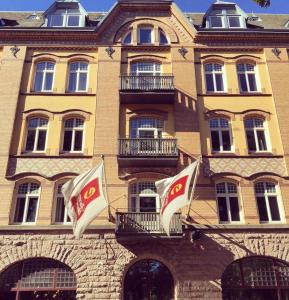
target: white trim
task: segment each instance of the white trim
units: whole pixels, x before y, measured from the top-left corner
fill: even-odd
[[[56,72],[56,63],[53,61],[49,61],[49,60],[47,61],[40,61],[35,64],[35,70],[34,75],[33,86],[32,90],[35,92],[52,92],[54,87],[55,76]],[[45,63],[45,69],[42,71],[43,75],[41,84],[41,88],[40,90],[36,90],[35,88],[36,82],[36,76],[37,72],[41,72],[39,71],[37,71],[37,66],[42,63]],[[46,74],[48,73],[52,73],[52,82],[51,89],[49,90],[44,89],[44,87],[46,80]],[[53,70],[47,70],[47,64],[50,63],[54,65]]]
[[[261,90],[260,80],[258,74],[258,70],[256,65],[252,63],[238,63],[237,66],[237,72],[239,87],[240,93],[259,93]],[[256,91],[251,91],[250,88],[250,81],[248,75],[250,74],[254,74],[256,86]],[[243,92],[240,78],[240,74],[244,75],[245,77],[246,85],[248,90]],[[239,71],[238,68],[239,65],[244,65],[245,67],[245,71]],[[247,69],[247,65],[250,65],[254,67],[254,71],[248,71]]]
[[[86,120],[83,118],[77,117],[74,117],[70,118],[64,119],[63,124],[62,144],[62,152],[67,153],[83,153],[85,142],[84,144],[85,136],[85,130]],[[74,143],[75,141],[75,131],[82,131],[83,133],[82,137],[82,141],[81,150],[71,150],[74,149],[75,147]],[[70,150],[64,150],[64,141],[65,131],[73,131],[72,132],[72,134],[70,146]],[[80,119],[84,121],[83,126],[83,127],[75,127],[75,125],[76,119]],[[68,120],[70,120],[73,119],[73,127],[69,128],[66,130],[65,123]],[[81,130],[79,129],[81,128]]]
[[[84,93],[88,91],[89,72],[89,63],[86,61],[73,61],[69,63],[68,70],[68,74],[67,91],[70,93]],[[86,85],[85,90],[79,90],[79,78],[81,73],[86,73]],[[69,89],[70,81],[70,74],[72,73],[76,73],[76,88],[75,90],[71,90]],[[86,72],[80,70],[80,64],[83,63],[87,64],[87,68]],[[78,64],[78,66],[77,70],[72,72],[71,69],[71,65],[74,64]]]
[[[224,64],[220,63],[205,63],[204,66],[205,82],[206,88],[206,92],[209,93],[226,93],[227,91],[227,86],[225,74],[225,68]],[[222,76],[223,90],[218,91],[217,88],[216,80],[216,76],[217,74],[221,74]],[[214,90],[213,91],[209,91],[208,89],[207,80],[206,76],[207,74],[212,76],[213,80],[213,86]],[[222,66],[222,71],[218,71],[214,70],[214,66],[217,65]],[[212,65],[212,71],[207,71],[205,67],[209,65]]]

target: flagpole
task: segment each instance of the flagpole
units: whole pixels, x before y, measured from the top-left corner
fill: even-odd
[[[104,155],[101,155],[101,158],[103,162],[103,173],[105,188],[106,198],[108,201],[108,216],[109,214],[108,219],[110,221],[112,221],[112,216],[111,212],[110,203],[108,195],[107,186],[106,173],[105,166]]]
[[[201,161],[201,156],[199,156],[198,159],[197,167],[196,168],[195,175],[192,188],[190,198],[188,207],[188,211],[187,215],[186,220],[189,220],[190,216],[189,218],[192,202],[194,194],[195,187],[197,182],[198,172],[199,174],[199,168]]]

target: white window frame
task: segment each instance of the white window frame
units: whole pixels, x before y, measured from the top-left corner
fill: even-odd
[[[155,43],[154,28],[155,27],[151,26],[147,25],[149,26],[139,26],[137,31],[138,35],[138,44],[141,45],[150,45]],[[149,43],[145,43],[141,42],[141,35],[140,33],[142,29],[150,29],[151,31],[151,42]]]
[[[226,181],[220,181],[222,182],[217,182],[215,186],[215,190],[218,209],[217,208],[219,223],[222,224],[240,224],[244,223],[244,219],[243,208],[241,198],[240,188],[238,184]],[[234,197],[238,199],[239,215],[240,220],[238,221],[232,221],[231,211],[230,198],[230,197]],[[227,213],[228,217],[228,221],[221,221],[220,219],[219,206],[219,197],[222,197],[226,199]],[[218,184],[225,184],[225,193],[218,193],[217,188]],[[229,192],[228,187],[229,184],[235,185],[237,192],[235,193]]]
[[[254,184],[255,194],[255,198],[257,210],[259,218],[259,222],[262,224],[269,224],[269,223],[273,224],[277,224],[284,223],[285,221],[285,216],[283,202],[281,198],[280,188],[279,185],[273,182],[267,181],[259,181],[261,182],[257,182]],[[273,221],[269,204],[269,199],[267,199],[271,196],[272,197],[276,197],[279,211],[280,219],[279,221]],[[257,198],[258,197],[264,197],[265,199],[266,208],[269,221],[261,221],[258,207]],[[267,192],[266,185],[267,183],[272,184],[275,186],[275,192]],[[265,191],[264,193],[260,193],[256,192],[256,185],[258,184],[263,184],[263,187]]]
[[[220,117],[219,118],[217,117],[218,118],[213,118],[209,120],[209,124],[211,139],[211,149],[213,153],[223,153],[223,152],[227,153],[231,153],[235,151],[235,148],[233,144],[233,138],[232,134],[231,123],[228,119]],[[220,151],[217,151],[213,149],[212,137],[211,133],[212,131],[216,131],[218,134],[220,145]],[[231,146],[231,150],[226,150],[222,149],[224,148],[222,133],[222,132],[226,131],[229,132],[230,142]],[[210,124],[212,120],[218,120],[218,127],[216,128],[211,128],[211,124]],[[223,127],[221,124],[221,120],[226,120],[228,123],[228,127]]]
[[[69,13],[69,11],[67,8],[66,11],[61,13],[55,13],[48,16],[48,27],[81,27],[82,19],[83,17],[81,13]],[[75,16],[79,17],[79,20],[78,25],[72,26],[70,26],[68,25],[68,21],[70,16]],[[52,23],[53,16],[61,16],[63,17],[62,24],[61,26],[56,26],[52,24],[53,22]]]
[[[16,225],[35,225],[37,222],[39,206],[41,192],[41,188],[40,184],[33,182],[24,182],[26,183],[22,183],[17,186],[16,199],[15,206],[14,210],[12,223]],[[26,221],[27,217],[29,200],[31,198],[36,198],[37,196],[37,206],[35,216],[35,221],[33,222],[28,222]],[[22,222],[15,222],[15,220],[17,205],[18,201],[20,201],[19,198],[25,198],[25,203],[24,210],[22,218]],[[19,187],[24,184],[28,184],[28,193],[24,194],[19,194]],[[31,186],[32,184],[36,184],[39,186],[38,191],[37,193],[32,193],[30,192]]]
[[[54,224],[71,225],[72,222],[68,220],[68,211],[66,207],[65,206],[64,201],[64,197],[62,193],[60,192],[59,194],[59,188],[60,188],[66,183],[64,182],[65,183],[60,183],[56,185],[55,191],[55,195],[54,200],[55,198],[54,213],[54,221],[53,219]],[[62,222],[56,220],[57,210],[58,205],[58,201],[61,201],[60,197],[61,199],[62,197],[64,208],[64,221]]]
[[[47,146],[48,135],[49,125],[49,119],[47,118],[37,117],[35,118],[31,118],[27,120],[27,126],[25,144],[25,152],[44,153],[46,152]],[[44,150],[38,150],[36,149],[38,142],[39,135],[39,131],[45,131],[42,129],[45,129],[46,133],[45,143]],[[33,150],[27,150],[27,143],[28,135],[28,131],[32,131],[31,130],[35,130],[35,136]],[[30,121],[34,119],[37,119],[37,127],[31,127],[31,129],[30,130],[29,124]],[[40,119],[47,120],[47,125],[44,127],[40,127]]]
[[[272,147],[271,143],[270,138],[268,127],[266,120],[257,117],[253,117],[251,118],[247,118],[243,121],[245,121],[245,130],[246,138],[247,142],[248,152],[253,153],[265,153],[272,152]],[[253,131],[254,135],[254,138],[256,146],[256,151],[250,150],[249,149],[248,141],[247,136],[247,132],[248,130]],[[259,131],[263,131],[267,148],[266,150],[260,150],[259,147],[257,132]],[[246,121],[248,120],[254,120],[254,127],[252,128],[246,127]],[[262,121],[263,123],[263,127],[257,127],[255,124],[255,120]]]
[[[226,81],[225,70],[224,64],[216,62],[217,63],[205,63],[204,66],[205,80],[206,88],[206,92],[209,93],[226,93],[227,89]],[[217,91],[216,75],[221,73],[222,77],[223,85],[223,90],[221,91]],[[213,78],[214,91],[209,91],[207,85],[207,80],[206,76],[207,74],[211,74]],[[208,65],[213,65],[213,70],[211,71],[206,71],[206,66]],[[216,71],[215,69],[215,65],[218,65],[222,67],[222,71]]]
[[[239,86],[240,93],[259,93],[260,91],[260,84],[257,67],[256,64],[250,63],[237,63],[237,71]],[[249,78],[248,74],[254,74],[255,78],[256,87],[256,91],[251,91],[250,89]],[[249,91],[242,91],[241,83],[240,79],[239,74],[244,74],[245,76],[246,83],[248,90]],[[238,68],[239,65],[244,65],[245,67],[245,71],[239,71]],[[247,65],[250,65],[254,67],[254,71],[248,71],[247,69]]]
[[[35,64],[35,71],[33,83],[33,91],[36,92],[52,92],[54,87],[55,76],[56,66],[55,62],[49,61],[40,61]],[[41,84],[41,88],[40,90],[36,90],[35,88],[36,82],[36,75],[38,72],[42,72],[43,74],[43,76]],[[48,73],[52,73],[52,82],[51,89],[47,90],[45,89],[46,75]],[[45,69],[42,71],[38,71],[37,69],[37,65],[44,63],[45,63]],[[50,63],[54,65],[53,70],[51,70],[47,69],[47,64]]]
[[[224,16],[222,15],[215,15],[213,16],[209,16],[209,28],[225,28],[224,20]],[[212,26],[212,22],[211,19],[215,17],[220,18],[221,18],[222,24],[222,26],[220,27]]]
[[[69,64],[68,85],[67,86],[67,91],[70,93],[84,93],[88,91],[89,73],[89,63],[86,61],[74,61]],[[85,90],[79,90],[79,78],[81,73],[86,73],[86,85]],[[75,90],[71,90],[69,89],[70,79],[70,74],[72,73],[76,73],[76,88]],[[81,63],[85,63],[87,66],[87,70],[83,71],[84,70],[80,70],[80,65]],[[76,71],[72,71],[70,66],[74,64],[78,64],[78,68]]]
[[[147,72],[148,76],[157,76],[162,74],[162,64],[157,62],[151,61],[139,61],[137,62],[132,62],[131,65],[131,74],[138,76],[145,76]],[[140,65],[143,64],[150,64],[152,67],[153,65],[153,70],[140,70]],[[132,70],[134,65],[135,67],[136,65],[136,70],[134,71]]]
[[[67,153],[83,153],[84,151],[85,130],[85,119],[80,117],[72,117],[70,118],[66,118],[64,121],[64,125],[62,146],[62,152]],[[78,131],[83,131],[82,140],[81,150],[73,150],[72,151],[72,147],[73,145],[73,149],[75,148],[75,132]],[[66,150],[63,149],[64,147],[64,141],[65,131],[72,131],[71,143],[70,147],[71,149],[70,151]],[[80,119],[84,121],[83,127],[78,127],[75,125],[77,119]],[[73,119],[73,127],[65,127],[65,122],[72,119]]]

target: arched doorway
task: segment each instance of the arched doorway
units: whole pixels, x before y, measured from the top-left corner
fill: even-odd
[[[38,258],[21,261],[14,264],[4,271],[0,276],[0,300],[76,300],[76,278],[73,272],[69,267],[62,263],[51,259]]]
[[[281,261],[268,257],[248,257],[235,261],[227,267],[222,277],[222,283],[223,299],[226,300],[272,300],[289,300],[289,265]]]
[[[152,260],[148,259],[139,261],[130,267],[126,274],[124,285],[124,300],[169,300],[174,299],[174,281],[172,276],[169,270],[165,265],[160,262],[156,260]]]

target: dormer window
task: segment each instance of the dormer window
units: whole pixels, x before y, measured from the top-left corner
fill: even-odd
[[[79,12],[74,12],[70,10],[56,10],[53,14],[48,17],[48,26],[51,27],[79,27],[80,25],[80,17]]]

